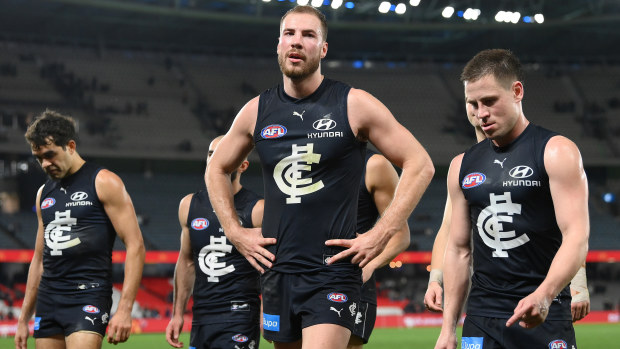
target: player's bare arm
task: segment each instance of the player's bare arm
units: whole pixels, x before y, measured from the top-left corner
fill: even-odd
[[[252,210],[252,221],[253,227],[257,228],[262,227],[263,216],[264,210],[264,199],[260,199],[262,200],[258,200]]]
[[[448,175],[448,188],[452,205],[452,211],[450,229],[445,251],[443,266],[445,294],[445,300],[441,332],[435,348],[456,348],[456,328],[467,293],[470,271],[470,264],[472,251],[470,243],[471,235],[471,223],[469,217],[469,206],[460,187],[459,176],[463,153],[452,160]]]
[[[436,235],[432,249],[429,281],[424,298],[424,303],[427,309],[434,312],[442,312],[443,282],[443,268],[444,256],[450,227],[452,211],[452,206],[449,193],[448,192],[446,200],[442,222],[440,227]]]
[[[244,106],[236,117],[229,131],[221,140],[212,158],[205,174],[205,181],[208,188],[209,198],[228,239],[249,262],[252,266],[262,273],[264,272],[263,266],[270,268],[275,257],[264,246],[274,244],[276,239],[270,238],[264,238],[260,228],[246,229],[241,226],[233,204],[233,197],[230,174],[238,168],[253,148],[253,133],[257,118],[259,97],[255,97]]]
[[[129,337],[131,330],[131,312],[141,280],[145,254],[145,249],[142,235],[137,220],[133,204],[120,177],[110,171],[104,169],[99,172],[96,178],[95,183],[97,194],[118,236],[125,245],[126,252],[123,287],[117,311],[110,321],[108,329],[108,342],[115,344],[125,342]]]
[[[179,254],[175,268],[174,276],[173,305],[172,316],[166,330],[166,339],[171,346],[178,348],[183,347],[183,342],[179,342],[179,338],[184,324],[184,320],[183,316],[193,289],[195,278],[195,268],[189,235],[189,228],[187,225],[187,221],[192,194],[188,194],[180,202],[178,213],[178,217],[181,228],[180,247]]]
[[[545,279],[535,292],[520,301],[515,310],[514,315],[507,321],[507,327],[518,320],[522,327],[530,328],[537,326],[546,319],[550,303],[570,281],[584,263],[588,248],[589,226],[589,219],[587,202],[588,194],[587,180],[579,150],[573,142],[562,136],[555,136],[549,140],[545,149],[544,158],[545,168],[549,177],[549,184],[557,222],[562,234],[562,243],[552,262],[548,273]]]
[[[353,132],[360,141],[371,141],[390,162],[402,169],[401,177],[395,192],[393,200],[373,229],[353,240],[328,240],[327,245],[336,245],[348,248],[330,259],[330,263],[351,256],[351,261],[363,267],[381,252],[393,235],[404,228],[406,221],[429,184],[434,174],[434,168],[431,160],[427,152],[408,130],[398,123],[387,107],[374,97],[365,91],[357,89],[351,89],[347,102],[349,121]]]
[[[399,178],[397,173],[392,164],[383,156],[379,154],[375,154],[367,161],[366,170],[365,183],[369,193],[370,193],[380,216],[384,212],[391,203]],[[408,247],[410,243],[410,233],[407,223],[405,226],[394,235],[388,242],[384,250],[363,268],[363,282],[368,281],[376,269],[385,266]]]
[[[36,208],[38,224],[37,233],[34,252],[29,269],[25,293],[20,316],[18,320],[16,332],[14,340],[17,349],[23,349],[27,348],[27,339],[29,335],[29,330],[28,323],[34,314],[39,285],[43,271],[44,230],[40,205],[41,194],[43,187],[42,185],[37,192],[36,201]]]
[[[572,300],[571,301],[571,313],[573,322],[579,321],[589,314],[590,310],[590,301],[587,283],[585,263],[579,269],[578,271],[571,281],[570,288]]]
[[[444,309],[442,308],[443,280],[443,264],[444,254],[451,222],[451,202],[449,192],[446,199],[442,222],[434,241],[432,251],[429,281],[426,293],[425,292],[424,302],[427,309],[434,312],[440,312]],[[479,124],[479,120],[471,113],[467,113],[469,121],[474,128],[477,142],[480,142],[486,138]]]

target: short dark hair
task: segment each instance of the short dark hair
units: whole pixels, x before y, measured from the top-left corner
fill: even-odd
[[[480,52],[469,61],[464,68],[460,78],[462,82],[474,82],[487,75],[492,74],[497,81],[505,85],[509,85],[516,81],[522,81],[523,77],[523,73],[520,61],[510,50],[502,49],[488,49]]]
[[[56,145],[64,148],[71,140],[77,141],[76,124],[74,119],[70,117],[48,109],[47,109],[37,117],[29,126],[24,136],[29,143],[34,147],[39,147],[49,144],[50,139]]]
[[[312,6],[304,5],[297,5],[286,12],[282,17],[280,23],[280,30],[284,20],[288,15],[293,13],[310,14],[314,15],[320,20],[321,26],[323,42],[327,40],[328,27],[326,18],[324,14],[320,11]]]

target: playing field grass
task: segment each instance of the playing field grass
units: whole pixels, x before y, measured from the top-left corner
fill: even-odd
[[[426,348],[433,348],[440,329],[435,328],[395,329],[376,329],[373,333],[370,343],[364,348],[373,349]],[[579,349],[589,349],[620,348],[620,324],[579,324],[575,326]],[[142,334],[132,336],[127,343],[117,346],[105,343],[102,348],[154,349],[159,348],[171,348],[165,340],[164,334]],[[0,348],[14,348],[12,338],[0,338]],[[181,338],[186,349],[189,344],[189,333],[184,333]],[[260,345],[260,349],[272,349],[273,345],[262,340]],[[30,337],[29,348],[34,348],[34,341]]]

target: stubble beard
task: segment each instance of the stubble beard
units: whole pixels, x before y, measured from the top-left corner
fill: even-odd
[[[281,72],[287,77],[293,80],[301,80],[311,75],[319,69],[320,63],[320,58],[311,58],[301,62],[299,65],[291,67],[287,65],[287,53],[282,54],[278,55],[278,61]]]

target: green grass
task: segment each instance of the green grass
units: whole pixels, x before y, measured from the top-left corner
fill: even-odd
[[[364,348],[371,349],[414,348],[433,348],[440,330],[439,328],[431,328],[397,329],[376,329],[373,333],[369,344]],[[575,326],[579,349],[620,348],[620,324],[579,324]],[[165,340],[164,334],[143,334],[131,336],[128,342],[120,346],[104,343],[103,348],[119,348],[142,349],[171,348]],[[0,338],[0,348],[13,348],[13,338]],[[185,333],[180,337],[187,349],[189,345],[189,333]],[[272,349],[273,345],[262,340],[260,345],[260,349]],[[28,344],[28,348],[34,348],[34,342],[31,337]]]

